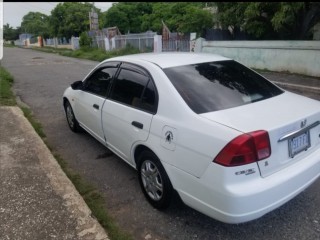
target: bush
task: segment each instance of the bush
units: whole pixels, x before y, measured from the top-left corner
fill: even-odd
[[[91,39],[86,32],[82,32],[80,36],[80,38],[79,43],[81,48],[88,47],[92,46],[91,45]]]

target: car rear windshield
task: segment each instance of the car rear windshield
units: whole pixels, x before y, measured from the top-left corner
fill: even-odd
[[[225,61],[210,62],[174,67],[164,69],[165,73],[177,90],[187,104],[194,112],[198,114],[231,108],[267,99],[280,94],[284,92],[283,91],[250,69],[235,61],[231,60]]]

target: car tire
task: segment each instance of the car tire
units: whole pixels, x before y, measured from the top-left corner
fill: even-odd
[[[169,178],[167,174],[158,157],[153,153],[149,151],[144,151],[139,155],[138,162],[138,170],[139,182],[142,190],[149,203],[154,207],[158,209],[163,209],[167,208],[170,204],[172,197],[173,192],[173,188]]]
[[[70,128],[73,132],[79,132],[80,128],[79,124],[76,118],[75,117],[73,110],[69,101],[66,101],[64,105],[64,107],[68,124]]]

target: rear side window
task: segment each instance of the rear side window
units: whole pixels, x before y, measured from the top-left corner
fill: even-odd
[[[111,92],[110,99],[132,106],[136,108],[150,112],[156,112],[156,103],[157,105],[156,98],[155,87],[152,81],[149,76],[138,71],[122,68],[118,76],[115,80],[113,88]]]
[[[138,107],[139,107],[150,112],[156,112],[156,104],[157,106],[156,99],[156,90],[153,81],[149,80],[148,84],[141,99]]]
[[[229,61],[209,62],[163,69],[165,73],[177,90],[187,104],[194,112],[198,114],[231,108],[259,101],[273,97],[283,93],[283,91],[265,79],[248,68],[234,61],[230,60]]]

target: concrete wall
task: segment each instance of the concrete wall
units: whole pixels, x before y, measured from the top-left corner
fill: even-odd
[[[272,71],[285,71],[312,76],[320,77],[320,41],[206,41],[200,38],[196,43],[195,52],[201,52],[214,53],[234,59],[249,67],[260,69],[266,69]]]
[[[314,29],[313,36],[313,40],[320,40],[320,22],[315,25],[313,31]]]

